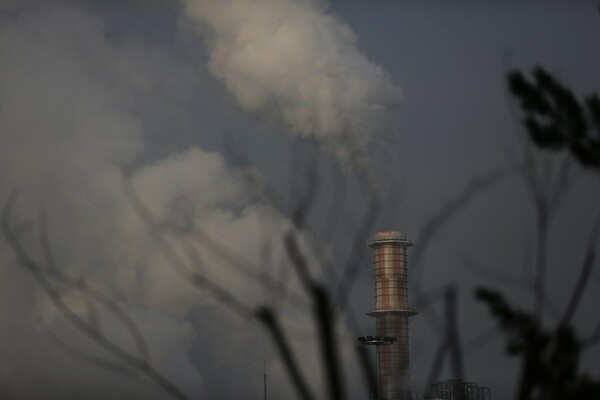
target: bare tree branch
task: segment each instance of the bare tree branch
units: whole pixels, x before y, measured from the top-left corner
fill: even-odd
[[[104,350],[132,368],[146,376],[160,388],[173,397],[182,400],[189,400],[188,396],[169,380],[157,371],[146,361],[133,355],[98,332],[91,324],[80,317],[65,303],[62,297],[49,282],[39,265],[33,259],[15,236],[10,225],[10,215],[17,198],[17,192],[13,192],[4,207],[1,220],[2,230],[9,244],[14,251],[20,264],[30,272],[40,287],[48,296],[54,305],[78,330],[91,339]]]
[[[587,248],[585,252],[583,262],[576,285],[573,289],[573,292],[561,320],[561,324],[569,324],[576,311],[587,286],[588,281],[594,265],[596,254],[596,249],[598,241],[600,237],[600,213],[594,223],[588,242]]]
[[[338,344],[335,335],[335,329],[336,315],[334,307],[330,302],[329,297],[323,287],[315,282],[311,277],[308,268],[307,263],[298,246],[294,232],[289,232],[286,236],[286,248],[301,282],[304,286],[306,291],[310,293],[314,302],[313,307],[313,317],[317,322],[319,337],[320,352],[327,375],[327,384],[329,388],[329,398],[332,400],[340,400],[345,398],[344,384],[340,368],[338,349]]]

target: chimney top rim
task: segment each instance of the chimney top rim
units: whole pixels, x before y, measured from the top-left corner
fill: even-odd
[[[406,233],[398,231],[381,231],[376,233],[371,240],[367,243],[369,247],[374,247],[380,244],[393,243],[405,244],[408,246],[412,246],[412,242],[407,239]]]

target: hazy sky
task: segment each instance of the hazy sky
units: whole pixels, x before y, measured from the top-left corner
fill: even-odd
[[[49,238],[58,268],[99,288],[123,308],[145,336],[154,366],[193,399],[261,398],[263,360],[268,367],[271,398],[290,398],[291,387],[268,337],[255,322],[243,320],[175,272],[124,195],[123,176],[128,176],[179,254],[187,260],[192,245],[203,261],[205,274],[249,305],[275,301],[306,373],[316,390],[323,387],[308,310],[278,299],[232,268],[197,237],[205,231],[248,259],[257,272],[285,280],[293,293],[301,291],[283,251],[282,236],[293,229],[291,207],[305,182],[304,172],[318,161],[319,188],[307,227],[298,233],[308,250],[320,242],[334,270],[322,269],[313,250],[306,251],[313,273],[335,289],[334,281],[352,251],[354,237],[367,203],[351,165],[366,166],[383,198],[383,216],[360,244],[378,229],[403,230],[415,243],[408,258],[420,248],[417,238],[427,220],[480,174],[516,163],[522,156],[516,104],[506,92],[506,70],[542,65],[580,95],[600,91],[600,17],[596,2],[479,2],[268,0],[64,0],[0,0],[0,199],[3,204],[15,187],[20,194],[11,217],[15,226],[46,212]],[[53,335],[77,351],[111,360],[96,344],[82,336],[53,305],[30,274],[20,267],[3,235],[0,246],[0,397],[10,399],[55,398],[171,398],[150,382],[133,375],[104,370],[69,355],[52,340]],[[478,195],[440,230],[429,246],[414,277],[425,291],[455,283],[459,292],[459,330],[464,343],[495,326],[484,306],[472,300],[475,286],[500,287],[514,303],[530,310],[533,296],[523,277],[531,258],[533,215],[526,184],[514,173]],[[570,294],[600,197],[598,178],[573,166],[574,183],[554,221],[550,238],[548,292],[560,311]],[[518,364],[504,355],[501,335],[466,355],[466,379],[491,387],[494,399],[510,399]],[[98,320],[107,337],[134,352],[135,346],[123,324],[101,304],[93,304],[77,289],[52,280],[73,312],[87,320]],[[411,319],[411,375],[416,390],[423,390],[440,335],[421,315]],[[374,332],[373,320],[363,315],[373,308],[372,265],[367,247],[349,300],[363,335]],[[599,319],[595,305],[600,299],[600,275],[596,269],[575,320],[579,334],[588,336]],[[352,400],[365,398],[366,391],[351,350],[354,333],[341,321],[340,338]],[[37,261],[44,258],[36,229],[23,229],[22,243]],[[582,367],[598,377],[599,346],[588,351]],[[510,283],[468,268],[475,262],[517,279]],[[337,206],[329,207],[337,183],[348,182]],[[263,183],[250,190],[243,176],[250,174]],[[281,194],[282,202],[265,195],[267,186]],[[333,222],[338,228],[333,238],[325,234]],[[445,367],[441,379],[451,377]],[[250,160],[243,166],[239,154]]]

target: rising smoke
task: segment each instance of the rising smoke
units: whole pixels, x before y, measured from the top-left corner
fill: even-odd
[[[291,134],[316,140],[329,152],[343,162],[365,157],[366,148],[382,125],[387,110],[400,100],[401,95],[382,68],[371,62],[358,48],[358,39],[349,27],[334,16],[326,13],[324,3],[320,1],[286,0],[262,0],[258,1],[238,0],[219,1],[205,0],[184,0],[185,8],[190,19],[196,23],[197,30],[205,36],[209,54],[209,70],[213,76],[221,80],[243,109],[259,115],[264,120]]]
[[[289,392],[288,382],[263,333],[221,309],[219,304],[178,275],[155,247],[147,229],[123,194],[122,171],[132,169],[131,180],[148,207],[177,244],[193,242],[199,229],[226,240],[231,248],[258,266],[264,259],[260,246],[270,242],[270,261],[279,268],[285,255],[279,238],[293,227],[285,215],[249,195],[238,174],[221,155],[193,147],[140,166],[148,130],[159,118],[169,119],[175,107],[186,108],[196,79],[193,68],[164,49],[135,42],[124,44],[111,41],[103,18],[70,2],[31,2],[25,8],[21,2],[3,2],[0,6],[0,180],[0,198],[4,201],[15,186],[21,194],[12,218],[18,223],[35,217],[42,208],[48,214],[48,232],[59,268],[102,289],[123,306],[146,335],[155,366],[189,395],[200,399],[205,392],[202,378],[217,364],[239,377],[237,395],[256,389],[252,369],[259,370],[264,358],[273,370],[272,390],[283,395]],[[383,71],[357,50],[357,39],[350,29],[314,1],[189,1],[185,1],[185,13],[205,37],[210,54],[209,71],[222,81],[242,107],[294,135],[315,139],[342,162],[363,154],[389,106],[397,101],[400,94]],[[49,328],[80,351],[106,357],[92,341],[86,340],[65,320],[27,273],[19,268],[5,240],[0,241],[0,397],[4,399],[55,398],[169,398],[150,382],[104,371],[68,356],[51,343],[44,331]],[[206,265],[206,274],[250,304],[268,300],[261,288],[231,270],[200,244],[197,249]],[[317,361],[305,313],[292,309],[284,318],[299,351],[315,382],[318,376]],[[125,347],[134,346],[117,321],[100,307],[96,316],[108,336]],[[90,308],[77,291],[64,291],[65,301],[86,318]],[[27,249],[39,260],[41,255],[35,231],[22,238]],[[227,349],[218,354],[202,349],[205,342],[217,339],[227,341]],[[288,272],[289,285],[293,289],[298,285]],[[176,250],[186,257],[185,245]],[[302,235],[306,242],[313,240],[307,233]],[[286,276],[274,267],[270,272]]]

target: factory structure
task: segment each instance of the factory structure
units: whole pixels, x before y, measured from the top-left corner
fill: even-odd
[[[418,313],[408,305],[407,250],[412,244],[404,233],[393,231],[377,232],[367,246],[373,249],[374,263],[375,309],[366,315],[375,318],[375,335],[357,338],[364,345],[374,346],[376,353],[377,388],[371,388],[371,398],[379,400],[399,400],[420,399],[418,394],[409,390],[410,371],[409,364],[409,318]],[[454,380],[448,380],[431,385],[429,399],[444,400],[490,400],[490,389],[476,384]]]
[[[370,400],[422,400],[420,393],[410,391],[409,325],[409,318],[418,314],[408,304],[408,286],[407,249],[413,245],[407,238],[406,234],[398,231],[377,232],[367,245],[373,250],[374,264],[375,306],[373,311],[367,314],[375,319],[375,333],[357,338],[361,344],[374,347],[376,354],[376,372],[377,378],[376,387],[370,389]],[[491,400],[490,389],[471,382],[450,379],[432,384],[423,400]],[[267,378],[265,365],[264,374],[264,400],[267,400]]]
[[[465,382],[457,380],[448,380],[440,382],[431,385],[431,396],[428,400],[490,400],[490,388],[480,386],[476,383],[470,382]]]
[[[377,387],[373,394],[380,400],[405,400],[409,398],[408,388],[409,380],[409,342],[408,319],[417,313],[408,306],[407,273],[407,248],[412,245],[404,233],[392,231],[377,233],[367,245],[373,249],[374,262],[375,310],[367,315],[375,318],[375,336],[362,337],[358,339],[365,345],[372,345],[376,348],[377,358],[376,364],[377,374]]]

